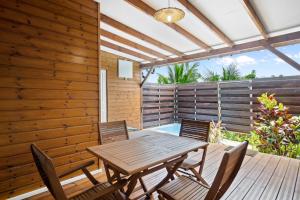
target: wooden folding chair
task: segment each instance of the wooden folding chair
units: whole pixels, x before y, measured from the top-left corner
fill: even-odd
[[[181,176],[165,185],[158,190],[160,200],[165,200],[163,199],[172,200],[182,200],[186,199],[193,200],[219,200],[224,194],[231,185],[239,170],[241,166],[245,156],[247,149],[248,143],[246,140],[245,142],[225,153],[222,160],[219,168],[215,178],[210,188],[190,178],[185,176]]]
[[[203,141],[208,142],[209,135],[210,129],[210,122],[182,119],[181,127],[180,131],[179,136],[183,137],[187,137]],[[203,169],[204,164],[207,150],[207,145],[206,147],[195,153],[194,152],[190,153],[188,158],[184,161],[180,167],[179,171],[186,174],[190,170],[197,179],[197,180],[202,182],[203,183],[208,185],[208,184],[201,176]],[[200,167],[198,171],[194,168]],[[194,158],[196,157],[197,159]]]
[[[96,180],[87,169],[87,167],[93,165],[95,161],[90,161],[73,168],[62,173],[58,175],[55,170],[54,165],[51,159],[34,144],[31,145],[31,150],[35,163],[43,182],[56,200],[91,200],[95,199],[100,200],[116,200],[123,199],[122,193],[117,192],[125,186],[126,182],[127,181],[123,180],[113,185],[109,183],[101,183]],[[82,170],[89,180],[93,183],[93,187],[87,190],[69,198],[66,196],[60,183],[59,178],[61,178],[71,174],[77,171]]]
[[[118,121],[102,123],[99,124],[100,138],[100,144],[104,144],[114,142],[116,141],[127,140],[129,139],[127,127],[126,122],[125,120],[121,121]]]

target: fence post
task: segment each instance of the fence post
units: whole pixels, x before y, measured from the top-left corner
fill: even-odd
[[[160,101],[161,96],[160,93],[160,89],[161,85],[159,85],[158,88],[158,101],[159,105],[158,109],[159,107],[158,117],[159,123],[159,127],[161,125],[160,122],[161,121],[160,118],[161,104],[161,99]]]
[[[221,120],[221,97],[220,90],[221,92],[220,83],[218,80],[217,85],[217,91],[218,105],[218,122],[222,121]]]
[[[174,107],[173,105],[174,111],[174,116],[173,118],[174,122],[178,122],[178,98],[177,100],[178,96],[177,84],[174,84],[174,99],[173,103],[174,101]]]
[[[194,91],[194,110],[195,108],[194,116],[194,120],[197,120],[197,91],[196,84],[194,84],[194,88],[195,86]]]
[[[249,124],[251,131],[253,127],[253,100],[252,102],[253,95],[252,80],[249,80],[249,93],[250,103],[249,101],[250,107],[250,124]]]

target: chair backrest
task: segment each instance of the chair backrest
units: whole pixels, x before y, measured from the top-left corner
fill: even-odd
[[[209,135],[210,129],[210,122],[206,121],[199,121],[184,119],[182,119],[180,132],[179,135],[180,136],[192,138],[208,142]]]
[[[60,183],[55,170],[52,160],[34,144],[31,144],[31,150],[34,160],[35,163],[43,182],[46,186],[55,199],[60,200],[67,200],[67,198]]]
[[[227,190],[232,183],[238,172],[241,166],[245,156],[247,150],[248,142],[247,140],[236,147],[225,153],[221,162],[219,169],[210,189],[205,199],[206,200],[219,200]]]
[[[121,121],[117,121],[113,122],[101,123],[99,124],[100,136],[100,144],[104,144],[114,142],[116,141],[127,140],[129,139],[126,122],[125,120]]]

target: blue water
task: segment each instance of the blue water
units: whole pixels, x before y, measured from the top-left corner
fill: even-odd
[[[178,123],[172,123],[174,124],[170,124],[159,126],[151,129],[162,132],[167,133],[178,136],[179,134],[181,125]]]

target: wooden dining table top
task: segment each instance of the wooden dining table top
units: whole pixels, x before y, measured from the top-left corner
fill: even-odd
[[[119,141],[111,143],[89,147],[88,151],[107,162],[116,169],[123,174],[128,175],[132,175],[136,173],[150,168],[157,165],[186,154],[192,151],[195,151],[208,145],[209,143],[185,137],[180,137],[169,134],[159,132],[150,130],[142,130],[131,133],[132,139],[129,140]]]

